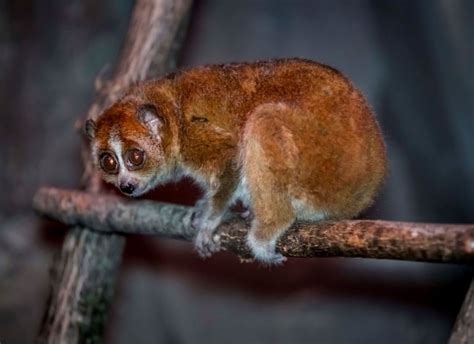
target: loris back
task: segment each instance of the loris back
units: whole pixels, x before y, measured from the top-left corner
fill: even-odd
[[[219,248],[212,235],[227,208],[238,197],[251,209],[254,217],[248,239],[248,243],[256,258],[267,263],[278,263],[284,258],[275,251],[276,240],[296,219],[313,220],[352,218],[371,204],[385,176],[385,149],[378,125],[365,100],[346,77],[334,69],[312,61],[297,59],[286,59],[259,62],[204,66],[185,70],[160,80],[149,81],[135,87],[102,115],[94,126],[95,152],[112,151],[117,158],[117,163],[125,167],[113,177],[105,172],[105,179],[120,186],[124,179],[136,184],[135,190],[141,190],[135,196],[147,191],[158,183],[187,174],[196,179],[206,192],[197,210],[194,223],[197,229],[196,246],[200,254],[207,256]],[[125,153],[133,146],[143,152],[149,162],[142,168],[127,168]]]

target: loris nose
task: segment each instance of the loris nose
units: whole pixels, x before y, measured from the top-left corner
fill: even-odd
[[[128,183],[121,183],[120,185],[120,189],[123,193],[128,194],[132,194],[135,188],[136,187],[132,184]]]

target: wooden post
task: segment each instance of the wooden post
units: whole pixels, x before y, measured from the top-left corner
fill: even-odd
[[[73,228],[66,236],[59,259],[54,264],[51,288],[47,311],[44,316],[38,339],[38,343],[99,343],[101,339],[109,306],[112,300],[125,240],[121,235],[94,232],[86,228]],[[109,82],[98,82],[96,98],[90,107],[87,117],[94,119],[108,106],[115,101],[130,84],[150,76],[156,76],[168,71],[175,65],[175,54],[179,47],[179,41],[183,34],[193,0],[137,0],[134,8],[127,35],[117,67],[113,77]],[[92,168],[88,147],[83,147],[83,157],[85,169],[84,179],[88,192],[99,193],[103,191],[102,183],[99,176]]]
[[[466,295],[462,306],[455,323],[451,336],[449,340],[449,344],[470,344],[474,343],[474,279],[473,279],[468,290]]]

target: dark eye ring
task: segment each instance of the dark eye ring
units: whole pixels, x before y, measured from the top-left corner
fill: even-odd
[[[101,168],[107,173],[112,174],[117,174],[119,169],[119,165],[114,155],[106,152],[107,153],[102,153],[99,158]]]
[[[144,165],[145,159],[145,154],[143,150],[138,149],[134,148],[127,151],[126,157],[127,165],[132,168],[139,168]]]

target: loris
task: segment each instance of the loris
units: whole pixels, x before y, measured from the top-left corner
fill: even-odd
[[[112,183],[128,196],[140,196],[160,184],[186,176],[192,177],[203,188],[204,196],[197,204],[193,224],[196,229],[195,247],[201,255],[207,257],[220,248],[213,235],[227,209],[238,199],[253,213],[252,225],[247,237],[247,243],[256,259],[267,264],[281,263],[286,258],[275,251],[277,239],[297,220],[321,221],[349,218],[357,215],[371,204],[383,181],[386,170],[385,148],[378,125],[364,98],[345,76],[334,69],[312,61],[299,59],[279,59],[252,63],[241,63],[202,66],[177,72],[162,79],[146,81],[133,87],[95,121],[88,120],[85,131],[91,140],[92,157],[102,171],[105,181]]]

